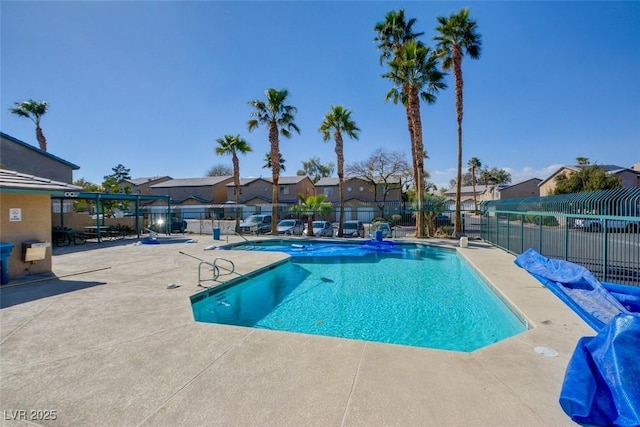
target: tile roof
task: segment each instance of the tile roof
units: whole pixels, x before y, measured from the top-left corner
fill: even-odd
[[[82,187],[77,186],[63,182],[55,181],[50,179],[17,172],[4,169],[0,169],[0,190],[24,190],[53,191],[75,191],[82,190]]]
[[[212,186],[225,181],[234,178],[231,176],[216,176],[214,177],[192,178],[173,179],[156,184],[150,186],[150,188],[159,188],[182,187],[210,186]]]
[[[150,182],[158,180],[163,178],[167,178],[171,179],[171,177],[169,176],[154,176],[150,177],[140,177],[129,180],[127,181],[135,185],[141,185]]]

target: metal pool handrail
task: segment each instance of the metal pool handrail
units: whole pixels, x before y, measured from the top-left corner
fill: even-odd
[[[228,238],[229,232],[233,233],[233,234],[237,235],[243,239],[247,242],[249,242],[249,241],[246,237],[239,233],[234,230],[231,229],[231,227],[228,227],[227,230],[227,244],[228,242]]]
[[[234,273],[239,274],[235,272],[235,264],[230,260],[225,258],[219,257],[215,258],[213,262],[208,261],[186,253],[179,251],[179,253],[195,259],[199,261],[198,270],[198,286],[207,287],[202,285],[202,282],[207,281],[218,281],[219,276],[229,275]],[[211,267],[213,272],[211,279],[202,279],[202,265],[207,265]],[[229,264],[231,266],[218,265],[218,261],[223,261]],[[226,273],[221,273],[220,271],[221,269],[226,271]]]

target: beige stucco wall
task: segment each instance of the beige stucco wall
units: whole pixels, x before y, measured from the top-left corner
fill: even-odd
[[[46,248],[46,259],[29,263],[22,262],[22,242],[33,241],[51,242],[51,201],[49,195],[0,193],[0,241],[10,243],[14,245],[9,261],[9,279],[21,278],[30,274],[39,274],[51,271],[52,264],[51,255],[51,247]],[[11,208],[21,208],[21,221],[10,221],[10,212]]]
[[[537,186],[540,181],[534,180],[530,180],[505,188],[500,191],[500,199],[522,198],[531,197],[536,197],[540,196],[540,187]]]
[[[258,179],[240,187],[240,203],[248,203],[254,200],[258,200],[257,203],[263,203],[267,200],[271,200],[272,190],[271,183],[262,179]],[[226,200],[235,201],[235,186],[229,186],[225,184],[226,194]]]

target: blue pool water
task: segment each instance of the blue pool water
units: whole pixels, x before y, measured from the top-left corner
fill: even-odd
[[[281,250],[292,254],[292,260],[249,279],[223,288],[209,290],[192,297],[192,307],[196,321],[227,324],[431,348],[469,352],[525,331],[526,326],[454,251],[415,245],[376,245],[372,243],[363,245],[327,244],[312,244],[313,249],[293,246],[289,243],[269,243],[246,246],[249,250]]]

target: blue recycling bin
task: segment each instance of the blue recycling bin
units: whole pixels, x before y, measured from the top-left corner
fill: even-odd
[[[375,233],[375,240],[380,242],[381,241],[383,240],[383,232],[380,230],[376,230]]]
[[[0,258],[1,276],[0,285],[6,285],[9,281],[9,258],[11,254],[13,248],[13,244],[5,242],[0,242]]]
[[[220,240],[221,233],[221,229],[219,228],[213,228],[213,236],[214,240]]]

